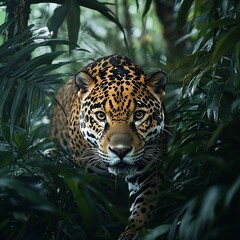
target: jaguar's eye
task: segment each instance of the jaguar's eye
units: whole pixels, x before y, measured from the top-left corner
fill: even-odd
[[[106,116],[104,112],[102,111],[99,111],[95,112],[95,114],[96,118],[100,121],[105,121],[106,120]]]
[[[142,110],[139,110],[135,112],[134,115],[134,120],[137,121],[142,120],[146,114],[146,112]]]

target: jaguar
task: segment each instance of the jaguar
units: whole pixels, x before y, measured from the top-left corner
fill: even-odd
[[[118,239],[123,240],[128,240],[136,236],[144,225],[150,221],[156,211],[157,199],[162,183],[162,165],[166,150],[165,110],[163,101],[168,78],[166,73],[160,70],[148,77],[142,69],[127,57],[120,55],[113,55],[97,59],[84,67],[67,81],[65,85],[61,87],[56,96],[56,103],[52,110],[51,138],[56,138],[65,149],[70,152],[74,163],[81,167],[99,174],[115,175],[124,177],[129,189],[129,207],[130,213],[129,222],[125,229]]]

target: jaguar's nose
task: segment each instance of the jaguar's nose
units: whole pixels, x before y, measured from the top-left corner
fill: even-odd
[[[109,150],[119,157],[120,160],[122,161],[125,156],[130,152],[131,152],[132,148],[132,146],[127,148],[126,147],[122,148],[124,147],[117,147],[111,148],[109,145]]]

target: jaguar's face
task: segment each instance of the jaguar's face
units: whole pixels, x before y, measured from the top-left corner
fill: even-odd
[[[85,72],[80,72],[77,77],[78,85],[83,84],[79,91],[78,97],[81,98],[80,129],[85,139],[94,147],[98,149],[98,154],[100,158],[107,166],[109,172],[121,175],[127,175],[147,165],[144,155],[147,149],[159,138],[160,134],[164,127],[164,113],[162,103],[162,99],[164,95],[164,87],[166,83],[166,75],[162,72],[158,72],[148,79],[142,74],[133,71],[130,77],[126,75],[126,69],[107,68],[104,78],[102,77],[103,73],[96,76],[94,78]],[[115,74],[109,76],[112,69]],[[116,75],[117,69],[119,73]]]

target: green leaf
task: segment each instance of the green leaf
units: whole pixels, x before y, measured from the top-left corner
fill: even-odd
[[[207,103],[207,115],[210,120],[212,117],[215,122],[218,122],[218,117],[220,105],[220,103],[222,96],[223,90],[223,85],[224,84],[213,81],[208,85]]]
[[[220,102],[219,115],[219,119],[224,122],[228,122],[231,121],[232,117],[232,113],[233,111],[232,107],[230,107],[234,101],[235,101],[236,97],[234,93],[235,90],[229,91],[231,90],[226,90],[224,89],[222,93],[222,97]],[[229,88],[230,87],[226,88],[229,89]]]
[[[82,0],[80,3],[80,5],[97,11],[100,12],[100,13],[111,21],[115,23],[122,32],[124,36],[124,40],[127,47],[128,45],[126,35],[123,27],[119,21],[119,20],[116,16],[113,11],[106,6],[106,3],[102,3],[96,0],[92,0],[90,1],[86,0]]]
[[[150,8],[152,3],[152,0],[146,0],[145,3],[144,11],[142,15],[143,20],[144,19]]]
[[[93,214],[92,209],[91,202],[88,201],[85,189],[85,187],[81,187],[81,186],[78,179],[74,177],[69,176],[69,174],[65,173],[64,174],[65,179],[67,183],[67,184],[71,190],[72,193],[74,197],[74,199],[78,206],[82,214],[82,218],[87,222],[93,220]]]
[[[215,212],[217,204],[221,199],[222,197],[222,193],[221,188],[217,187],[218,186],[213,186],[207,191],[202,202],[202,205],[200,211],[199,220],[200,220],[202,224],[206,224],[209,222],[213,221],[213,220],[215,216]]]
[[[186,23],[188,16],[188,14],[193,2],[193,0],[183,0],[180,7],[177,17],[177,29],[181,29]]]
[[[210,70],[207,68],[203,69],[205,70],[200,71],[200,73],[194,76],[192,80],[190,81],[188,85],[187,92],[189,96],[193,96],[194,95],[197,88],[201,80],[206,73],[207,72]]]
[[[0,35],[3,35],[4,33],[12,23],[13,21],[13,19],[4,23],[0,26]]]
[[[190,202],[185,205],[185,211],[180,222],[179,235],[181,240],[182,239],[191,239],[193,235],[192,232],[192,227],[193,211],[196,205],[196,199],[191,199]]]
[[[9,143],[10,141],[10,133],[9,124],[3,121],[5,120],[1,119],[0,120],[1,133],[0,131],[1,135],[1,138],[2,136],[4,140]]]
[[[138,11],[139,8],[139,4],[138,0],[135,0],[137,8]]]
[[[11,146],[7,143],[3,141],[0,141],[0,152],[6,152],[11,150]],[[1,160],[2,162],[2,159]]]
[[[149,233],[148,234],[144,236],[144,240],[152,240],[159,239],[157,238],[164,235],[169,231],[170,225],[168,224],[163,224],[165,225],[161,225],[153,229],[149,230]]]
[[[47,23],[47,26],[50,32],[53,32],[53,38],[57,37],[58,30],[59,28],[63,23],[68,11],[68,4],[66,3],[60,6],[55,9],[53,14],[49,19]]]
[[[239,176],[228,191],[225,198],[225,206],[228,207],[229,207],[234,197],[236,197],[237,193],[239,193],[240,191],[240,178]]]
[[[37,94],[35,90],[34,86],[30,85],[28,88],[27,92],[26,103],[26,119],[25,126],[26,124],[26,129],[28,129],[30,124],[31,119],[31,115],[34,107],[33,107],[35,102],[34,100],[36,96],[37,98]]]
[[[10,146],[4,142],[0,142],[0,151],[1,155],[0,168],[4,169],[8,168],[12,161],[12,157],[11,146]]]
[[[68,5],[67,20],[68,36],[68,40],[72,42],[77,43],[79,31],[80,25],[80,8],[78,3],[77,0],[70,0],[70,2],[68,2],[69,7]],[[74,49],[73,48],[73,46],[70,46],[70,50]]]
[[[208,149],[213,146],[214,146],[214,145],[221,135],[225,127],[226,126],[222,123],[220,124],[219,124],[213,133],[211,137],[208,142],[207,147],[206,145],[207,149]]]
[[[205,51],[199,51],[201,50],[197,51],[194,53],[190,55],[185,56],[184,58],[179,61],[176,67],[177,68],[173,70],[173,71],[180,68],[184,67],[188,67],[190,65],[194,64],[197,60],[199,58],[203,57],[205,53]]]
[[[43,65],[51,65],[53,60],[64,53],[66,52],[64,51],[56,51],[58,52],[54,52],[46,53],[40,56],[34,58],[27,62],[23,64],[19,70],[20,74],[27,76],[26,74],[30,72],[33,73],[36,68]],[[22,76],[23,75],[18,75],[18,77]]]
[[[236,44],[235,49],[235,54],[236,66],[238,70],[239,73],[240,71],[240,42],[239,40]]]
[[[27,46],[23,47],[11,57],[7,63],[3,65],[3,70],[2,68],[1,74],[4,75],[7,73],[11,72],[12,67],[13,68],[16,68],[16,66],[19,66],[26,61],[26,59],[30,57],[30,55],[37,47],[37,45],[33,43]]]
[[[225,53],[229,50],[238,42],[239,42],[240,36],[240,24],[237,24],[237,25],[227,30],[229,31],[225,32],[224,33],[224,34],[217,43],[214,51],[210,60],[210,64],[212,65],[217,62],[220,57],[224,56]]]
[[[21,105],[27,89],[26,86],[25,82],[23,82],[21,81],[18,86],[17,89],[15,96],[13,100],[12,106],[10,114],[10,135],[12,136],[15,128],[15,124],[17,119],[17,117],[19,113],[23,108],[21,110],[22,105]]]
[[[35,204],[36,204],[35,207],[40,210],[59,214],[59,209],[53,204],[43,197],[35,190],[26,185],[20,181],[19,181],[15,179],[6,178],[2,177],[1,179],[0,177],[0,188],[4,188],[13,190],[15,192],[20,196],[25,199]]]
[[[15,80],[14,78],[3,78],[1,83],[0,84],[0,112],[1,110],[0,114],[1,118],[3,116],[4,106],[5,103],[13,86],[14,86]]]

